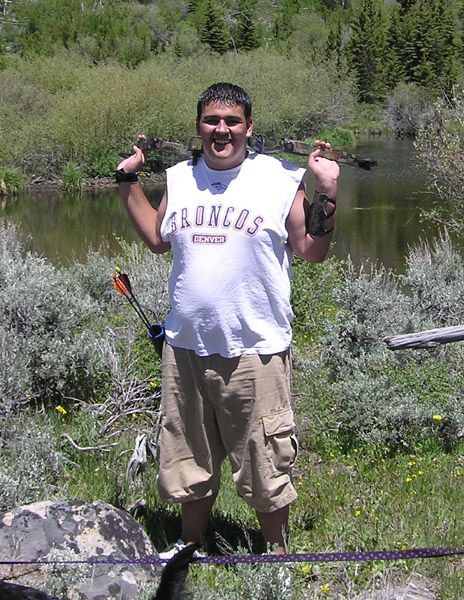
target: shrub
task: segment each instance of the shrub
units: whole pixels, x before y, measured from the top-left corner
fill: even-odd
[[[352,121],[349,125],[351,129],[363,131],[377,130],[381,130],[385,127],[384,115],[384,111],[381,105],[374,104],[358,103],[355,108],[355,114]]]
[[[11,60],[0,74],[0,161],[7,166],[18,164],[29,177],[61,178],[76,183],[77,168],[82,177],[111,174],[120,158],[118,153],[128,149],[139,132],[186,143],[195,132],[196,101],[201,91],[211,83],[227,79],[244,86],[250,93],[255,104],[255,130],[269,140],[280,141],[281,137],[304,138],[324,128],[343,125],[351,116],[355,102],[352,80],[348,78],[339,79],[334,65],[307,61],[297,53],[285,56],[273,51],[258,49],[245,54],[216,55],[203,52],[190,58],[177,59],[172,52],[146,61],[132,69],[110,61],[91,66],[71,53],[62,52],[54,58],[38,57],[28,60]],[[318,94],[311,93],[317,88]]]
[[[326,141],[332,144],[333,149],[334,148],[342,146],[343,147],[347,147],[354,146],[356,142],[354,134],[352,130],[340,127],[334,127],[336,128],[322,130],[315,135],[313,140],[318,139]]]
[[[387,98],[385,113],[385,123],[399,135],[403,135],[414,137],[418,130],[427,126],[433,121],[434,113],[432,106],[433,101],[424,88],[413,83],[400,83],[393,91],[391,95]]]
[[[47,422],[21,418],[11,419],[0,437],[0,512],[11,509],[15,505],[26,504],[53,497],[58,498],[60,491],[58,483],[63,470],[63,460],[57,448],[57,441],[50,426]]]
[[[155,255],[149,251],[147,247],[139,241],[129,244],[121,241],[123,255],[120,258],[119,267],[128,273],[134,293],[142,306],[146,310],[148,318],[164,322],[169,309],[168,286],[168,280],[171,264],[169,254]],[[120,302],[125,302],[120,296]]]
[[[2,186],[6,194],[15,194],[23,188],[25,183],[25,179],[22,173],[17,169],[0,169],[0,197],[2,194]]]
[[[432,328],[444,326],[458,325],[464,321],[464,266],[462,258],[447,234],[444,233],[439,237],[430,243],[422,243],[411,249],[407,257],[405,274],[399,278],[402,284],[410,288],[414,312],[420,316],[422,328]]]
[[[102,252],[92,251],[87,254],[86,259],[84,263],[75,263],[70,266],[67,271],[71,280],[78,282],[82,290],[105,311],[111,310],[114,306],[116,298],[112,285],[111,274],[115,268],[114,260]]]
[[[294,318],[292,323],[293,335],[298,346],[307,348],[308,344],[317,340],[325,330],[322,324],[328,318],[336,313],[337,308],[332,295],[333,288],[341,281],[341,264],[334,259],[328,259],[322,263],[312,264],[295,257],[293,264],[293,278],[291,299]]]
[[[37,177],[45,177],[50,180],[56,177],[59,171],[60,154],[50,141],[54,137],[48,121],[50,112],[57,98],[70,93],[73,87],[77,85],[87,68],[83,62],[70,59],[66,60],[62,55],[52,58],[38,57],[22,60],[16,57],[8,60],[6,69],[0,73],[0,111],[2,115],[0,122],[0,163],[10,168],[20,166],[21,170],[30,179]]]
[[[13,332],[1,325],[0,330],[0,397],[1,401],[0,408],[0,431],[12,416],[13,418],[17,412],[18,407],[26,401],[31,395],[30,384],[30,370],[28,357],[23,351],[23,347]]]
[[[322,432],[337,423],[338,436],[345,448],[361,443],[388,445],[392,448],[415,448],[427,439],[437,439],[447,450],[464,440],[464,407],[457,401],[463,384],[461,372],[462,348],[455,343],[433,350],[389,350],[383,340],[388,336],[452,324],[463,319],[462,260],[446,236],[431,244],[422,244],[410,251],[407,270],[404,276],[396,276],[382,269],[362,267],[358,272],[348,263],[340,283],[333,290],[336,307],[330,318],[323,320],[326,332],[319,340],[323,359],[319,362],[300,358],[296,364],[309,373],[312,380],[306,387],[306,395],[300,400],[299,413],[312,415],[316,410],[321,420],[318,426]]]
[[[429,210],[423,212],[424,216],[431,220],[444,225],[448,230],[461,237],[464,231],[464,226],[462,216],[464,208],[464,155],[463,151],[464,137],[464,93],[463,89],[458,89],[452,98],[442,98],[434,104],[433,122],[419,130],[415,144],[418,158],[424,166],[429,178],[429,186],[438,193],[439,198]]]
[[[78,191],[81,189],[82,181],[82,176],[81,171],[78,165],[73,161],[68,161],[65,165],[62,171],[62,186],[65,191]]]
[[[297,600],[305,597],[302,582],[294,575],[290,565],[266,564],[254,565],[240,564],[231,569],[213,570],[208,580],[195,578],[195,583],[191,588],[192,600],[238,600],[242,598],[261,600],[271,600],[280,599]]]
[[[360,368],[364,371],[387,358],[389,352],[382,340],[387,335],[414,330],[415,326],[407,297],[402,294],[392,273],[374,266],[363,265],[357,273],[352,263],[348,262],[342,282],[334,291],[334,297],[338,310],[336,320],[327,323],[327,334],[323,341],[325,358],[331,367],[334,381],[340,377],[346,378],[350,375],[358,372]]]
[[[53,267],[39,256],[23,253],[21,245],[16,236],[16,228],[4,222],[0,222],[2,244],[0,248],[0,311],[2,326],[6,332],[0,338],[4,360],[0,372],[0,389],[6,391],[16,389],[20,394],[6,398],[13,407],[32,399],[50,401],[57,394],[71,396],[92,395],[96,382],[104,376],[105,369],[104,364],[106,341],[95,326],[102,314],[101,308],[66,270]],[[19,357],[27,357],[27,361],[20,358],[18,371],[14,376],[15,360]]]
[[[54,492],[58,476],[57,457],[50,427],[44,420],[41,435],[35,434],[35,422],[29,423],[28,413],[40,403],[41,408],[59,409],[63,416],[57,423],[56,430],[66,424],[81,445],[102,445],[101,438],[118,435],[127,446],[129,436],[153,432],[159,408],[159,363],[140,323],[125,300],[112,289],[111,273],[115,262],[96,252],[90,253],[86,262],[66,269],[54,267],[38,256],[26,253],[17,227],[1,220],[0,227],[0,442],[1,455],[0,464],[1,501],[5,507],[19,502],[34,501]],[[129,272],[137,297],[150,316],[150,307],[155,307],[160,319],[164,319],[167,309],[166,284],[169,259],[152,255],[142,244],[123,245],[123,256],[118,262]],[[93,466],[88,480],[81,472],[84,481],[78,491],[93,488],[95,462],[76,457],[74,448],[71,453],[73,463]],[[112,490],[114,486],[102,485],[99,489]],[[129,310],[131,318],[120,319]],[[116,450],[112,457],[120,459]]]

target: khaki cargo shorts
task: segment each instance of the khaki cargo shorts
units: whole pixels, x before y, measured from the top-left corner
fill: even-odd
[[[258,512],[271,512],[290,504],[297,495],[291,479],[291,468],[297,456],[297,444],[294,432],[294,418],[290,403],[290,361],[288,352],[271,355],[246,354],[235,358],[225,358],[219,355],[200,357],[192,351],[173,347],[165,343],[163,352],[162,415],[159,443],[160,470],[157,482],[161,499],[171,502],[186,502],[207,497],[219,491],[221,464],[227,456],[230,462],[234,481],[241,497]]]

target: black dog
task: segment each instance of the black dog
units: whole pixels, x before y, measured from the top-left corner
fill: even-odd
[[[59,600],[58,598],[50,596],[46,593],[26,586],[0,581],[0,600]]]
[[[190,563],[192,562],[193,554],[200,546],[199,544],[192,544],[187,546],[175,554],[167,563],[163,569],[159,586],[155,595],[152,600],[186,600],[187,596],[185,590],[185,583]]]
[[[185,583],[188,572],[189,566],[192,560],[194,552],[200,547],[196,544],[192,544],[179,551],[166,564],[162,571],[159,585],[156,593],[151,600],[187,600],[187,596],[185,590]],[[21,585],[0,581],[0,600],[60,600],[59,598],[53,597],[44,592],[36,589]]]

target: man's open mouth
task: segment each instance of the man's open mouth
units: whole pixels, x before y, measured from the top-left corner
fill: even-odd
[[[231,143],[231,140],[229,139],[214,139],[213,142],[216,146],[224,147],[225,146],[230,143]]]

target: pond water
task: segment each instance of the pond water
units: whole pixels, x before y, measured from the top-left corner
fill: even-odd
[[[378,165],[369,171],[347,166],[343,167],[338,195],[337,222],[331,254],[341,258],[349,256],[356,265],[369,259],[399,272],[403,270],[408,247],[423,239],[431,239],[436,233],[436,228],[420,220],[421,208],[430,207],[435,197],[426,190],[426,175],[415,159],[413,146],[410,141],[376,137],[360,139],[355,151],[359,156],[378,160]],[[138,239],[122,206],[116,189],[78,194],[55,192],[24,194],[5,204],[0,211],[0,216],[17,222],[31,239],[31,248],[56,263],[67,265],[74,261],[84,261],[88,250],[103,248],[110,254],[119,252],[118,237],[129,241]],[[162,187],[148,190],[150,197],[155,201],[162,193]]]
[[[338,193],[339,201],[337,208],[337,225],[332,253],[341,258],[351,256],[354,263],[358,265],[368,259],[380,263],[396,271],[403,271],[408,248],[424,240],[430,240],[437,234],[438,228],[421,217],[422,210],[430,208],[436,199],[435,195],[427,189],[427,175],[415,156],[413,144],[410,140],[400,140],[392,138],[370,138],[360,142],[355,151],[360,156],[372,158],[378,161],[378,165],[369,171],[347,167],[343,169]]]

